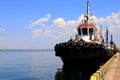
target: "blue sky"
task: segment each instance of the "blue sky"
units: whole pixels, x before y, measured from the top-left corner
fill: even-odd
[[[67,41],[70,37],[71,36],[75,35],[76,29],[76,28],[79,24],[80,18],[81,15],[86,13],[86,4],[87,0],[1,0],[0,5],[0,49],[43,49],[54,48],[54,46],[55,44],[60,42]],[[105,30],[107,26],[110,31],[110,35],[112,32],[114,39],[114,40],[120,48],[120,7],[119,5],[120,1],[108,0],[89,0],[91,5],[91,14],[94,14],[96,17],[98,25],[99,24],[103,25],[103,27]]]

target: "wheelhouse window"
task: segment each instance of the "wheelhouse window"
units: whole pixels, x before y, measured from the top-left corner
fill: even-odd
[[[82,31],[83,35],[88,35],[88,31],[87,28],[82,28]]]
[[[89,34],[92,35],[93,35],[93,28],[89,28]]]
[[[81,29],[78,29],[78,34],[81,35]]]

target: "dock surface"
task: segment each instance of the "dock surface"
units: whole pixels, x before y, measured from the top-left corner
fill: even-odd
[[[120,80],[120,53],[116,53],[119,54],[117,56],[110,66],[109,69],[104,76],[102,80]]]

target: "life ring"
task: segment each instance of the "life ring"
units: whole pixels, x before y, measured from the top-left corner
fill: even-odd
[[[63,47],[66,48],[68,45],[68,43],[63,43]]]
[[[87,47],[85,48],[89,47],[89,43],[86,43],[85,41],[84,46],[85,47]]]
[[[76,50],[77,48],[79,50],[81,47],[80,43],[79,45],[78,43],[76,46]]]
[[[93,43],[91,43],[90,46],[91,50],[92,49],[95,47]]]
[[[95,43],[95,47],[98,48],[99,48],[99,44]]]
[[[104,46],[105,45],[100,44],[99,47],[100,48],[102,48],[103,50]]]
[[[74,45],[71,41],[69,44],[69,48],[71,49],[75,46]]]

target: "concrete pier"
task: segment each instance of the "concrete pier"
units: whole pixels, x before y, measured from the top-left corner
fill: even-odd
[[[108,70],[101,80],[120,80],[120,53],[117,53],[117,56],[114,60],[110,66]]]
[[[104,65],[99,68],[101,69],[99,69],[92,75],[91,76],[90,80],[120,80],[120,53],[116,53],[113,57],[108,60]]]

